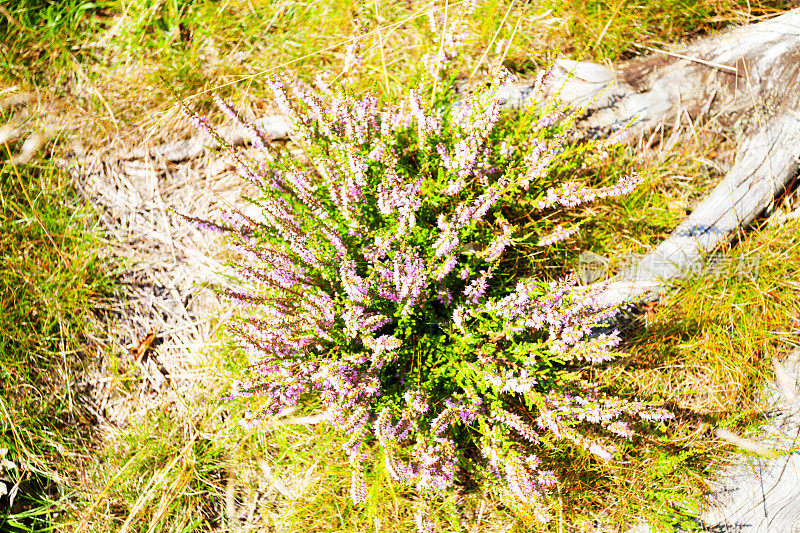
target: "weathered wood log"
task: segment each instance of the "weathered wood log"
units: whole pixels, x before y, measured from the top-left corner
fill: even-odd
[[[556,62],[543,92],[546,99],[557,97],[566,104],[575,107],[589,106],[587,115],[578,125],[592,132],[618,130],[632,121],[630,133],[640,134],[650,131],[660,124],[667,124],[686,110],[693,120],[710,113],[724,125],[730,127],[743,118],[755,119],[772,116],[781,109],[793,109],[800,100],[800,89],[797,85],[800,60],[800,10],[794,10],[772,19],[741,27],[697,41],[674,51],[657,53],[620,64],[613,70],[604,66],[561,59]],[[507,87],[503,95],[507,107],[528,107],[534,97],[534,80],[523,80]]]
[[[762,444],[770,449],[784,452],[773,458],[754,456],[733,464],[722,479],[714,483],[714,492],[711,504],[702,517],[706,525],[718,531],[789,532],[797,531],[800,524],[800,455],[797,451],[800,422],[800,405],[797,400],[797,385],[800,381],[800,352],[792,352],[784,363],[775,360],[775,386],[769,386],[766,391],[771,403],[780,409],[780,414],[768,421],[759,438]]]
[[[599,300],[609,306],[645,298],[661,291],[666,280],[680,276],[717,246],[731,239],[737,230],[750,222],[782,192],[798,170],[797,157],[800,153],[800,114],[796,111],[800,100],[800,10],[794,10],[772,19],[697,41],[679,51],[654,55],[624,63],[614,70],[603,66],[566,60],[556,61],[542,95],[535,95],[536,80],[518,82],[506,88],[502,96],[507,107],[520,108],[557,98],[570,107],[588,109],[577,125],[591,136],[618,130],[628,125],[632,136],[643,136],[661,125],[682,119],[685,112],[694,123],[708,114],[740,138],[734,164],[723,180],[693,212],[659,247],[612,281]]]
[[[688,218],[677,227],[668,238],[636,265],[613,280],[599,299],[603,304],[609,306],[631,301],[662,290],[664,280],[682,276],[691,265],[702,260],[703,256],[731,238],[738,229],[748,224],[773,201],[776,195],[783,191],[798,169],[797,157],[800,153],[800,119],[789,112],[774,117],[739,145],[736,156],[736,162],[724,179],[695,209]]]

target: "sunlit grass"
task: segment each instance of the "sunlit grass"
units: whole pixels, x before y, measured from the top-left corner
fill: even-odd
[[[21,531],[60,527],[92,531],[198,531],[243,529],[286,531],[414,531],[415,495],[390,483],[378,460],[368,474],[371,491],[367,507],[356,507],[348,500],[349,472],[334,434],[324,425],[276,425],[249,431],[236,424],[246,406],[220,399],[243,363],[234,351],[210,352],[208,364],[220,370],[203,397],[185,398],[188,413],[168,404],[102,441],[92,434],[93,416],[77,407],[75,383],[90,349],[88,315],[95,300],[109,289],[105,267],[97,258],[92,219],[72,195],[66,180],[45,158],[16,168],[5,162],[1,175],[0,292],[0,447],[8,447],[24,481],[11,519]],[[317,74],[337,78],[346,43],[362,28],[365,47],[363,73],[353,87],[389,99],[405,93],[422,72],[420,55],[436,46],[436,34],[427,29],[426,2],[166,1],[57,2],[30,0],[3,4],[0,13],[0,79],[23,89],[39,87],[90,119],[82,142],[99,145],[110,136],[174,134],[164,130],[176,103],[172,91],[204,108],[213,89],[255,114],[272,110],[263,85],[267,76],[291,70],[310,83]],[[626,449],[614,466],[578,476],[587,466],[564,464],[562,489],[551,497],[555,521],[542,527],[461,479],[458,491],[434,504],[433,516],[442,531],[561,531],[615,528],[642,520],[666,526],[690,523],[708,479],[726,459],[728,450],[710,435],[712,424],[742,431],[757,423],[754,399],[768,377],[770,357],[797,346],[797,274],[800,252],[792,242],[798,228],[792,225],[747,234],[730,253],[763,256],[759,280],[737,279],[734,272],[718,279],[700,278],[680,284],[670,299],[630,327],[625,347],[630,356],[597,375],[600,380],[626,383],[630,394],[659,397],[682,413],[664,434],[650,435]],[[556,0],[538,3],[492,0],[482,3],[459,70],[470,76],[493,41],[514,37],[505,64],[524,75],[561,53],[576,59],[615,61],[638,53],[634,43],[657,47],[773,12],[780,2],[705,1],[607,2]],[[613,258],[644,251],[661,241],[719,176],[690,156],[710,149],[689,143],[644,163],[632,148],[622,148],[605,164],[582,171],[581,179],[605,184],[632,170],[647,174],[646,184],[626,199],[599,205],[578,214],[588,220],[575,240],[558,248],[547,260],[558,270],[575,265],[578,253],[586,248]],[[0,500],[0,530],[13,522],[3,522],[5,500]]]
[[[14,506],[8,509],[9,499],[0,500],[0,529],[18,526],[34,528],[45,526],[58,515],[64,489],[83,466],[85,455],[92,446],[94,415],[82,407],[77,382],[97,350],[86,336],[93,332],[91,315],[95,300],[111,291],[108,273],[97,255],[98,242],[93,235],[95,220],[70,189],[69,180],[48,161],[38,158],[29,163],[11,163],[8,158],[17,154],[20,142],[1,146],[4,161],[0,172],[0,333],[0,448],[6,448],[18,468],[7,473],[7,491],[19,482]]]

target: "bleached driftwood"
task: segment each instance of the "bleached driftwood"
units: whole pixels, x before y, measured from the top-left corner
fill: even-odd
[[[773,19],[732,29],[724,33],[696,41],[680,50],[659,52],[623,63],[614,69],[592,63],[558,60],[544,89],[545,98],[559,97],[563,102],[576,107],[588,106],[589,114],[579,124],[590,131],[608,131],[621,129],[632,120],[631,133],[640,134],[650,131],[660,124],[667,124],[685,111],[694,119],[710,113],[729,127],[755,110],[764,118],[776,114],[780,108],[794,107],[798,100],[798,65],[800,61],[800,10],[793,10]],[[507,107],[527,107],[535,96],[533,80],[516,82],[506,89],[504,96]]]
[[[708,115],[740,137],[734,164],[722,181],[670,236],[636,265],[613,280],[600,299],[605,306],[639,300],[662,290],[664,280],[678,277],[710,251],[730,239],[738,229],[748,224],[780,194],[797,172],[800,152],[800,114],[797,109],[800,98],[800,10],[793,10],[771,20],[737,28],[723,34],[700,40],[679,51],[656,54],[624,63],[614,70],[595,64],[565,60],[557,61],[543,90],[544,101],[557,97],[570,107],[587,107],[587,114],[577,124],[590,136],[618,130],[629,124],[631,136],[645,136],[661,125],[681,122],[686,114],[694,123]],[[529,80],[512,84],[504,92],[505,105],[514,108],[525,107],[543,100],[535,91],[535,81]]]
[[[800,352],[792,352],[784,362],[775,360],[775,384],[766,388],[767,403],[776,407],[779,411],[778,415],[770,419],[759,435],[760,445],[779,452],[777,457],[765,457],[754,454],[733,463],[722,478],[713,485],[714,491],[711,504],[703,516],[704,523],[715,531],[749,531],[761,533],[797,532],[800,525],[800,454],[797,450],[800,443],[800,409],[797,399],[797,385],[800,381]]]
[[[786,113],[774,117],[738,146],[736,162],[724,179],[664,241],[636,265],[613,280],[599,299],[605,305],[614,305],[639,299],[662,290],[664,280],[678,277],[719,245],[730,240],[738,229],[748,224],[771,203],[776,196],[783,191],[798,169],[797,157],[800,152],[800,119],[792,114]]]

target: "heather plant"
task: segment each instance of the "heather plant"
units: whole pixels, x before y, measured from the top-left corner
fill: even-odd
[[[510,76],[496,65],[478,90],[458,95],[445,71],[456,52],[447,46],[425,60],[433,81],[413,89],[398,102],[383,103],[371,95],[356,97],[345,84],[325,86],[324,95],[291,77],[269,81],[278,108],[291,120],[293,140],[303,152],[276,149],[258,129],[248,126],[261,155],[254,159],[229,149],[242,177],[258,189],[250,210],[230,210],[215,222],[192,220],[227,235],[240,283],[223,291],[241,310],[228,327],[250,361],[248,374],[234,385],[231,398],[248,398],[253,407],[251,424],[316,397],[329,412],[329,421],[340,433],[352,470],[351,497],[355,503],[366,501],[365,468],[369,467],[371,444],[376,444],[390,478],[427,494],[450,489],[462,471],[502,494],[509,503],[530,508],[541,521],[549,519],[545,496],[557,485],[555,457],[565,451],[603,462],[612,460],[620,442],[634,438],[637,427],[671,418],[670,413],[651,402],[621,397],[591,381],[592,368],[617,357],[618,331],[596,332],[616,311],[601,308],[595,299],[602,287],[580,287],[572,276],[548,282],[533,276],[533,260],[521,245],[552,246],[579,231],[576,223],[551,224],[553,216],[582,204],[631,192],[641,181],[636,175],[623,178],[611,187],[589,187],[572,180],[556,184],[558,165],[566,161],[571,118],[552,108],[527,112],[524,136],[508,135],[516,119],[501,116],[500,93]],[[217,98],[218,105],[233,120],[245,125],[229,103]],[[215,134],[204,118],[187,110],[197,127]],[[522,218],[515,207],[524,198],[535,212]],[[346,72],[358,64],[356,46],[350,46]],[[618,136],[598,143],[600,150],[619,140]]]

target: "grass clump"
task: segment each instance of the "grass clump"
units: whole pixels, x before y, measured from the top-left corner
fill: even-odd
[[[77,471],[82,467],[84,450],[92,448],[91,437],[95,416],[83,407],[77,382],[96,348],[89,338],[93,302],[112,289],[108,275],[98,257],[93,218],[70,189],[69,180],[47,160],[38,157],[29,163],[12,162],[22,143],[2,145],[4,160],[0,174],[0,332],[0,448],[7,450],[6,458],[17,466],[1,477],[7,492],[0,503],[0,530],[39,530],[50,526],[59,514],[58,502],[69,497]]]
[[[62,1],[46,0],[17,0],[12,2],[5,2],[0,8],[0,70],[4,79],[10,82],[37,85],[57,82],[67,72],[72,72],[77,63],[90,62],[95,59],[90,47],[86,46],[87,38],[107,27],[107,21],[116,2],[104,1],[69,0]]]

